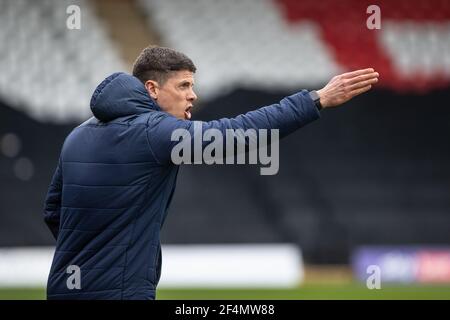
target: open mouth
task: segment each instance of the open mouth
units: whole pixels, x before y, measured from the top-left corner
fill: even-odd
[[[191,116],[191,112],[192,106],[190,106],[184,111],[185,117],[187,120],[190,120],[192,115]]]

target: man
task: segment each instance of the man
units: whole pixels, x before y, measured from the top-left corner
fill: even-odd
[[[65,140],[57,168],[48,191],[45,203],[45,220],[57,241],[55,253],[48,280],[47,299],[154,299],[161,268],[160,230],[163,224],[174,192],[178,168],[171,160],[171,151],[176,142],[171,140],[171,134],[177,129],[193,130],[191,111],[197,98],[193,90],[196,67],[188,57],[181,53],[168,48],[148,47],[138,56],[133,69],[133,76],[122,73],[115,73],[104,80],[94,91],[90,105],[95,116],[73,130]],[[310,92],[304,90],[285,98],[278,103],[233,118],[200,123],[204,130],[212,128],[218,129],[225,136],[225,129],[279,129],[280,138],[319,118],[319,109],[337,106],[370,89],[372,84],[376,83],[378,75],[372,68],[343,74],[334,78],[321,90]]]

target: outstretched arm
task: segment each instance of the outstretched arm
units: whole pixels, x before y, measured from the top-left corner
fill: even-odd
[[[270,130],[275,129],[279,130],[280,138],[289,134],[320,117],[319,112],[311,97],[305,89],[295,94],[283,99],[278,103],[249,112],[230,119],[226,118],[207,122],[184,120],[176,118],[168,114],[162,113],[158,115],[154,126],[149,126],[147,132],[149,139],[149,143],[153,153],[161,164],[170,161],[171,150],[179,141],[170,139],[174,130],[183,129],[189,133],[188,137],[193,144],[196,134],[194,127],[200,127],[202,132],[211,129],[217,130],[225,141],[227,129],[257,130],[264,129]],[[325,87],[317,91],[323,108],[335,107],[370,89],[372,84],[377,83],[378,75],[373,69],[369,68],[346,73],[333,77]],[[200,142],[203,149],[212,142],[204,140]],[[156,140],[151,137],[158,137]]]

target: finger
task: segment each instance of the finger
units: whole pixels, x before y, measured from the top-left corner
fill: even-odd
[[[367,85],[367,86],[354,90],[350,92],[352,98],[353,97],[354,97],[367,91],[371,89],[371,85]]]
[[[366,86],[374,84],[378,82],[378,78],[374,77],[376,78],[369,78],[369,79],[364,81],[360,81],[356,83],[355,83],[349,87],[350,91],[353,91],[357,89],[366,87]]]
[[[365,74],[372,73],[375,71],[373,68],[368,68],[366,69],[362,69],[350,72],[349,72],[342,74],[342,77],[345,78],[352,78],[361,75]]]
[[[354,77],[348,80],[347,80],[350,85],[360,82],[366,81],[371,79],[376,78],[379,76],[378,72],[374,72],[372,73],[366,74]]]

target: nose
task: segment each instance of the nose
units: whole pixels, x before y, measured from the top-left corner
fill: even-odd
[[[191,89],[188,96],[188,100],[193,102],[193,101],[197,100],[197,96],[194,91],[194,90]]]

